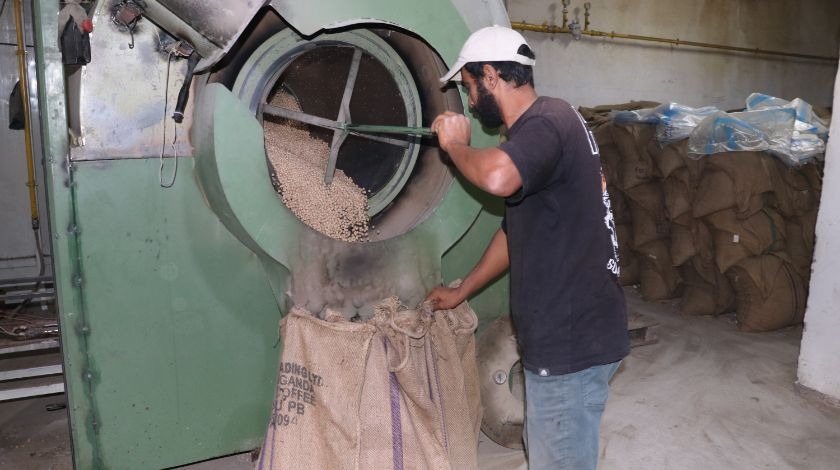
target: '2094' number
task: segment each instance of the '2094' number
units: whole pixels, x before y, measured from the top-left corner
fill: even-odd
[[[274,420],[274,424],[277,426],[287,426],[297,424],[298,421],[297,416],[292,416],[285,414],[280,413],[275,415]]]

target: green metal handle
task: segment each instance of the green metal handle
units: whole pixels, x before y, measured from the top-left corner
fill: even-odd
[[[429,137],[435,134],[429,127],[417,127],[382,125],[350,124],[339,120],[332,120],[293,110],[279,107],[268,104],[263,104],[262,109],[263,113],[308,124],[331,129],[363,134],[375,133],[424,136]]]
[[[346,124],[343,129],[348,132],[371,133],[410,135],[424,136],[429,137],[436,134],[428,127],[414,127],[400,126],[378,125],[350,124]]]

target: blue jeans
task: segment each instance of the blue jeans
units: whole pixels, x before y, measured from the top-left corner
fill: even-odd
[[[619,362],[592,367],[578,372],[562,375],[544,377],[525,369],[526,420],[523,436],[527,450],[529,470],[567,469],[572,470],[595,470],[597,466],[599,446],[599,427],[608,396],[608,383],[619,366]]]

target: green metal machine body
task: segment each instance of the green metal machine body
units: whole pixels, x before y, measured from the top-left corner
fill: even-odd
[[[60,2],[36,0],[37,64],[56,282],[74,460],[76,468],[160,469],[258,448],[269,416],[279,352],[278,321],[291,304],[341,307],[363,311],[381,294],[398,295],[407,302],[417,302],[431,286],[465,275],[478,259],[498,225],[502,206],[455,176],[431,144],[417,141],[405,150],[414,163],[388,183],[398,185],[381,210],[370,243],[347,243],[330,239],[305,226],[285,208],[273,187],[265,158],[260,111],[253,100],[264,99],[265,86],[248,82],[247,73],[277,81],[280,70],[259,60],[260,46],[279,34],[300,36],[291,46],[275,56],[286,63],[315,46],[368,48],[336,36],[362,29],[376,32],[372,43],[387,45],[403,58],[419,92],[417,119],[399,124],[421,127],[440,106],[465,108],[464,93],[430,86],[448,62],[452,63],[469,31],[484,25],[508,22],[500,2],[434,0],[418,2],[388,0],[299,2],[279,1],[250,14],[226,41],[202,42],[209,56],[226,57],[219,63],[201,62],[184,123],[175,129],[166,116],[185,74],[185,64],[160,51],[165,31],[147,19],[138,25],[131,49],[128,33],[110,22],[110,2],[98,2],[93,11],[92,62],[81,70],[62,67],[55,18]],[[507,312],[507,279],[501,279],[470,300],[483,326]],[[475,145],[494,145],[499,138],[483,133],[476,122],[473,139]],[[206,27],[182,34],[184,39],[213,29]],[[159,20],[159,25],[182,24],[170,18]]]

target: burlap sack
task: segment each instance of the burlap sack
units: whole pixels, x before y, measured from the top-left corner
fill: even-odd
[[[680,283],[680,275],[672,263],[669,251],[669,243],[665,240],[657,240],[641,246],[637,250],[641,264],[640,269],[640,289],[642,296],[645,300],[661,300],[673,298],[677,295]]]
[[[603,130],[612,125],[612,118],[609,114],[614,111],[632,111],[638,109],[655,108],[660,104],[652,101],[630,101],[632,102],[617,104],[607,104],[588,108],[581,106],[577,110],[586,122],[586,124],[595,136],[598,145],[610,143],[612,138],[607,131],[604,136]]]
[[[631,202],[630,205],[633,223],[633,247],[638,248],[646,244],[654,241],[668,238],[670,230],[670,225],[664,216],[664,212],[659,214],[652,213],[636,203]]]
[[[279,365],[276,393],[270,421],[261,454],[256,466],[257,470],[298,469],[358,469],[360,415],[359,406],[367,364],[368,351],[376,331],[375,326],[357,323],[321,321],[301,309],[294,308],[283,318],[281,330],[283,351]]]
[[[729,279],[722,273],[715,271],[718,280],[715,285],[716,291],[716,301],[715,314],[734,311],[736,307],[736,300],[735,291]]]
[[[773,176],[774,196],[771,203],[786,217],[795,217],[804,215],[815,207],[818,202],[818,190],[812,189],[808,176],[798,169],[788,167],[776,158],[775,169]],[[821,186],[821,182],[816,182],[817,186]]]
[[[707,171],[703,175],[699,183],[692,202],[692,214],[695,218],[699,218],[720,211],[733,208],[735,204],[734,184],[731,179],[725,172],[719,171]]]
[[[620,266],[624,266],[624,260],[623,260],[625,253],[629,253],[633,245],[633,229],[632,225],[626,224],[616,224],[616,234],[619,247],[619,252]]]
[[[815,227],[818,209],[814,209],[801,217],[794,217],[786,220],[786,251],[796,272],[802,277],[806,284],[810,279],[813,256],[815,237]]]
[[[599,148],[602,170],[608,186],[609,187],[621,186],[621,155],[616,145],[612,144],[601,145],[599,142]]]
[[[697,218],[728,209],[735,209],[738,218],[747,218],[761,210],[766,204],[766,199],[770,193],[764,193],[749,194],[739,190],[729,175],[725,172],[717,170],[707,170],[702,176],[692,201],[692,214]]]
[[[619,264],[620,268],[619,281],[621,285],[634,285],[639,283],[639,272],[640,266],[637,254],[632,251],[633,243],[633,228],[631,224],[620,224],[616,226],[616,231],[619,247]]]
[[[701,219],[695,219],[689,214],[684,214],[672,222],[672,230],[674,225],[679,225],[690,228],[693,245],[693,250],[695,253],[694,257],[700,257],[714,264],[714,246],[711,232],[707,224]]]
[[[624,111],[655,107],[659,103],[643,101],[611,105],[606,105],[590,108],[582,107],[578,109],[592,132],[600,151],[603,170],[609,186],[617,185],[623,188],[622,177],[622,156],[620,150],[616,144],[613,136],[614,132],[612,119],[610,115],[611,111]]]
[[[477,326],[477,318],[465,302],[452,311],[441,311],[433,314],[429,311],[401,309],[396,299],[389,299],[379,307],[372,321],[386,337],[393,350],[389,355],[389,369],[402,392],[402,444],[406,458],[402,468],[431,468],[476,469],[478,436],[481,420],[478,374],[475,359],[474,333]],[[369,426],[381,426],[381,420],[370,419]]]
[[[632,215],[625,195],[615,186],[608,186],[608,193],[610,198],[611,208],[614,218],[616,224],[632,224]]]
[[[662,148],[661,151],[651,154],[663,178],[667,178],[676,170],[682,168],[686,168],[686,159],[684,158],[687,153],[687,148],[688,138],[678,142],[669,144]]]
[[[699,316],[706,315],[714,315],[720,312],[716,312],[716,301],[715,286],[703,283],[685,283],[683,290],[683,294],[680,300],[680,304],[679,308],[682,313],[689,315]],[[681,267],[680,272],[684,279],[690,276],[690,265]]]
[[[736,293],[737,317],[739,330],[758,332],[769,331],[800,323],[804,317],[807,295],[804,285],[790,265],[777,254],[746,258],[725,273],[732,283]]]
[[[696,255],[696,247],[693,238],[691,227],[676,224],[672,224],[671,228],[670,247],[670,255],[674,266],[680,266]]]
[[[620,255],[620,267],[619,282],[621,286],[638,285],[640,282],[641,262],[637,253],[628,250]]]
[[[294,308],[284,320],[282,332],[284,348],[278,380],[278,392],[273,414],[257,469],[418,469],[473,469],[477,467],[478,428],[481,418],[473,334],[477,325],[475,314],[465,303],[452,311],[435,312],[402,309],[396,299],[388,299],[377,308],[375,316],[366,324],[322,321]],[[309,377],[309,381],[296,380],[289,386],[288,374]]]
[[[656,107],[660,103],[649,101],[632,101],[627,103],[615,104],[601,105],[593,107],[579,107],[578,110],[587,123],[591,128],[595,129],[606,123],[611,123],[612,119],[610,113],[614,111],[631,111],[641,109],[647,109]]]
[[[629,203],[633,226],[633,246],[637,248],[652,241],[669,237],[670,224],[666,216],[664,202],[664,197],[661,185],[657,183],[648,183],[638,185],[624,192]]]
[[[688,156],[688,153],[682,153],[681,156],[685,165],[689,172],[690,180],[693,187],[696,187],[699,183],[706,169],[707,159],[704,157],[697,158]],[[687,152],[687,145],[688,139],[682,141],[685,145],[679,147],[680,152]]]
[[[647,144],[655,135],[655,126],[647,124],[630,124],[628,125],[615,125],[611,126],[613,139],[621,155],[620,181],[618,183],[619,188],[625,191],[638,185],[647,183],[653,180],[657,173],[652,159],[647,150]]]
[[[475,333],[478,324],[477,315],[464,303],[454,309],[436,313],[430,329],[431,348],[435,373],[441,398],[437,403],[441,413],[444,445],[447,450],[450,464],[453,469],[477,469],[477,446],[482,418],[482,412],[480,396],[480,385],[476,361]]]
[[[692,258],[689,263],[693,268],[695,273],[707,284],[717,284],[721,278],[722,274],[717,267],[714,256],[713,250],[708,256],[701,254]]]
[[[667,217],[673,220],[692,211],[692,202],[694,195],[694,189],[691,185],[689,172],[687,168],[683,167],[672,172],[671,175],[663,180],[662,185],[664,196],[664,201]]]
[[[809,186],[814,193],[816,200],[819,201],[822,188],[822,164],[809,163],[800,167],[799,170],[808,182]]]
[[[371,321],[384,336],[388,358],[387,372],[391,374],[392,388],[388,396],[392,406],[391,412],[393,440],[401,451],[399,458],[395,455],[393,460],[404,468],[417,469],[430,468],[437,469],[450,468],[444,443],[443,417],[436,404],[441,395],[438,378],[434,371],[431,345],[428,336],[432,317],[415,310],[401,310],[397,299],[391,298],[380,305]],[[384,416],[367,416],[367,429],[382,425]],[[381,468],[385,462],[370,462]],[[372,446],[378,446],[375,441],[366,441]]]
[[[637,206],[636,209],[642,208],[649,213],[656,220],[667,224],[665,209],[664,194],[661,184],[657,181],[640,185],[623,192],[631,209],[631,215],[635,224],[635,217],[633,205]]]
[[[359,400],[359,428],[358,432],[359,446],[358,469],[375,468],[398,468],[405,467],[405,453],[402,410],[404,406],[401,402],[402,397],[396,377],[389,370],[389,354],[394,348],[388,345],[386,337],[378,330],[370,344],[364,376],[364,384]],[[442,454],[442,448],[432,443],[438,450],[438,455]]]
[[[588,123],[588,124],[599,147],[601,148],[615,144],[612,138],[612,130],[610,129],[611,123],[608,117],[599,118],[597,123]]]
[[[657,163],[659,159],[661,159],[664,148],[654,136],[647,141],[646,146],[646,150],[651,159],[654,163],[655,175],[658,178],[664,178],[659,166]]]
[[[671,228],[670,247],[670,253],[674,266],[681,266],[692,258],[698,255],[702,252],[707,252],[712,249],[712,238],[708,228],[702,220],[688,217],[683,217],[672,222]],[[687,225],[682,222],[687,220]]]
[[[714,263],[704,261],[699,257],[695,257],[689,262],[680,267],[680,272],[684,285],[683,296],[680,303],[680,308],[683,313],[693,315],[716,315],[731,310],[734,306],[735,297],[733,289],[725,276],[718,271]]]
[[[771,209],[765,209],[748,218],[740,220],[734,210],[725,210],[711,214],[705,218],[709,225],[715,249],[715,259],[720,271],[725,272],[733,265],[745,258],[784,249],[786,232],[784,219],[776,212]]]
[[[799,224],[802,228],[802,235],[807,250],[810,254],[814,252],[816,229],[816,224],[818,220],[818,208],[814,208],[813,210],[800,217],[796,218]]]
[[[740,214],[750,207],[751,201],[756,195],[774,191],[773,177],[778,160],[764,152],[724,152],[707,157],[707,170],[721,171],[727,174],[732,182],[735,206]]]

